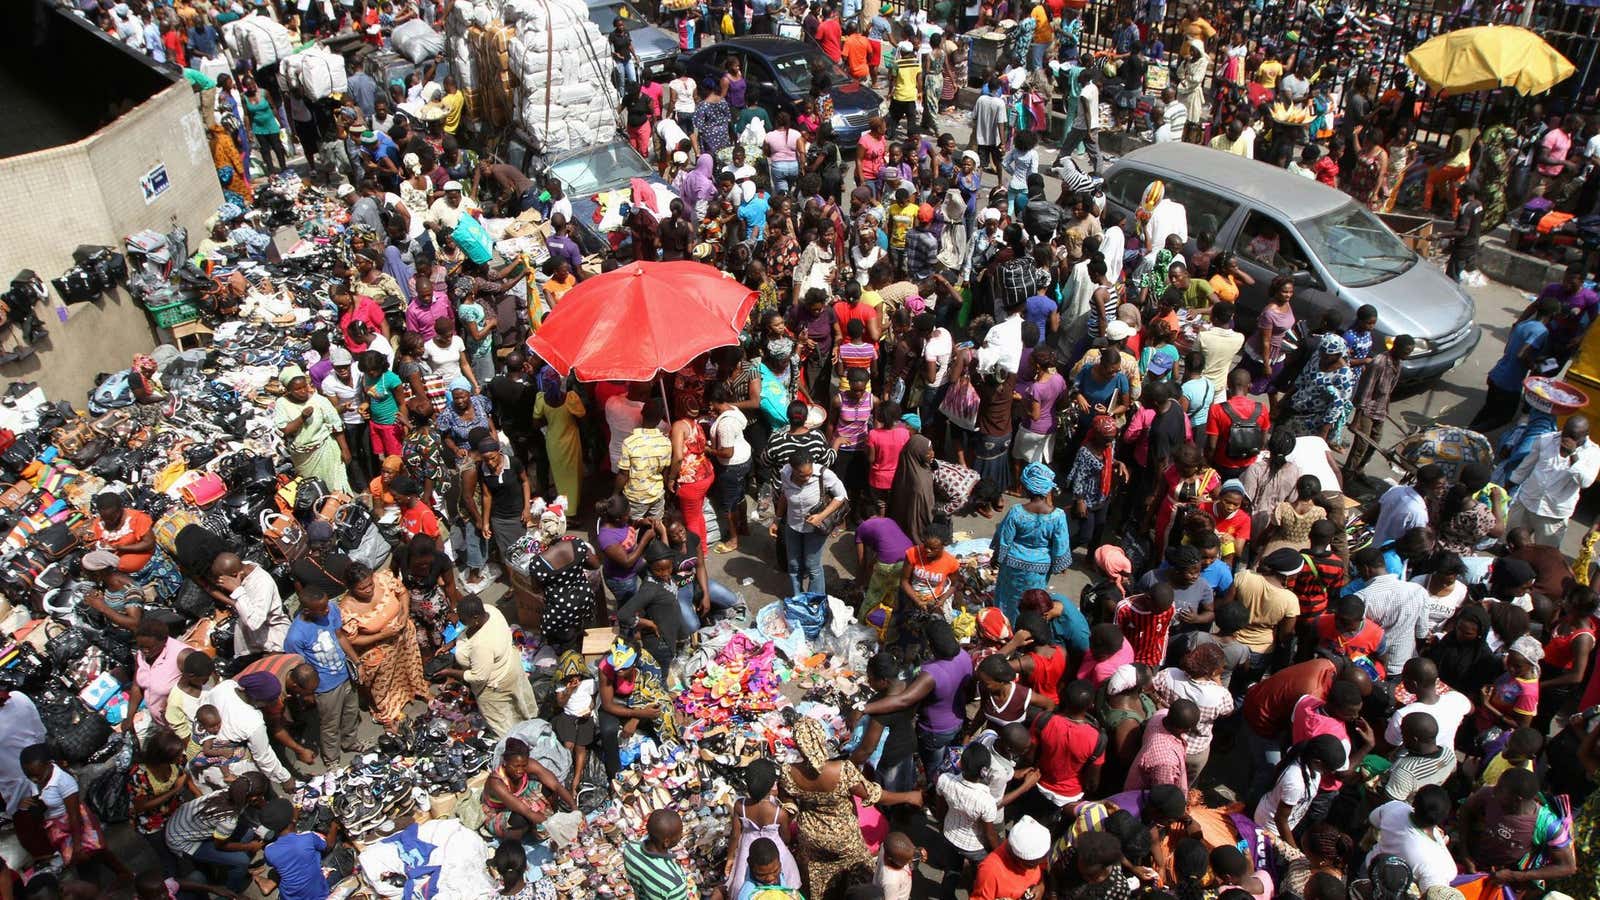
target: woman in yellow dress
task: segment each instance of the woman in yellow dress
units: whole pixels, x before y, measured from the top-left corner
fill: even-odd
[[[534,423],[545,425],[545,441],[552,477],[559,493],[567,498],[567,510],[578,509],[583,471],[581,438],[578,420],[587,414],[579,392],[566,390],[561,376],[552,368],[547,366],[539,374],[539,394],[535,402]]]

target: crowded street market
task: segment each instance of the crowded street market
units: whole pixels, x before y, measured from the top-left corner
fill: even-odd
[[[38,0],[194,96],[197,151],[222,198],[197,231],[163,221],[17,274],[5,294],[1,366],[48,353],[46,308],[124,295],[148,316],[152,341],[68,396],[6,371],[0,433],[0,898],[586,900],[1520,900],[1600,897],[1600,595],[1594,582],[1599,454],[1587,409],[1600,399],[1600,79],[1593,5],[1204,0],[413,0]],[[1500,325],[1478,301],[1511,259],[1537,273]],[[1440,390],[1467,398],[1443,411],[1406,405]]]

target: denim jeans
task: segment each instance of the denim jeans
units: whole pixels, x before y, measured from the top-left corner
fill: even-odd
[[[200,844],[191,857],[196,863],[214,866],[222,870],[225,876],[226,887],[236,892],[242,892],[251,879],[248,869],[251,859],[250,854],[240,851],[223,851],[217,848],[214,842],[208,839]]]
[[[619,61],[613,60],[616,66],[622,83],[621,87],[625,91],[628,84],[633,83],[638,83],[638,73],[635,61],[631,58],[624,61]]]
[[[464,536],[465,552],[465,564],[468,569],[481,569],[486,563],[488,556],[488,543],[482,536],[475,525],[465,518],[461,518],[451,530]]]
[[[1032,43],[1029,49],[1029,64],[1028,68],[1030,72],[1037,70],[1043,67],[1045,54],[1049,46],[1048,44]]]
[[[745,485],[753,465],[753,459],[737,465],[720,465],[712,463],[716,474],[713,488],[710,497],[717,520],[718,530],[723,541],[728,541],[734,532],[735,524],[732,518],[732,514],[744,496]]]
[[[799,178],[799,165],[797,161],[772,161],[770,165],[773,187],[776,192],[787,193],[791,185]]]
[[[930,784],[935,782],[944,759],[946,749],[956,740],[961,728],[943,732],[932,732],[924,729],[919,726],[917,730],[918,751],[927,779]]]
[[[1285,743],[1281,737],[1262,738],[1247,722],[1241,730],[1246,739],[1250,755],[1252,775],[1244,800],[1249,804],[1253,804],[1272,788],[1272,777],[1283,755]]]
[[[695,583],[691,582],[678,589],[678,598],[685,627],[685,635],[698,630],[706,624],[700,618],[694,602]],[[712,610],[716,611],[729,609],[739,601],[737,595],[728,588],[716,581],[707,579]]]
[[[1013,189],[1007,188],[1008,205],[1011,216],[1019,216],[1026,207],[1028,203],[1028,193],[1026,189]]]
[[[787,570],[790,578],[792,595],[808,592],[827,593],[822,558],[827,534],[820,531],[799,532],[785,525],[783,529],[787,551]]]
[[[630,575],[624,578],[617,578],[605,577],[604,580],[607,587],[611,592],[617,607],[625,605],[637,591],[639,586],[639,580],[637,575]]]

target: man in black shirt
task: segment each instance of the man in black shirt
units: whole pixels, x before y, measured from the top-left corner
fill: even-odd
[[[613,61],[617,68],[619,80],[618,88],[625,93],[628,85],[640,83],[637,65],[637,59],[624,18],[616,17],[613,21],[613,29],[607,36],[612,49]]]
[[[637,592],[617,612],[617,623],[620,628],[635,634],[643,647],[647,649],[664,671],[670,667],[684,626],[677,592],[668,586],[679,559],[677,552],[663,542],[651,543],[645,554],[646,566],[642,574]]]
[[[1451,279],[1458,279],[1463,272],[1474,270],[1485,207],[1478,197],[1478,189],[1468,181],[1458,188],[1459,209],[1452,228],[1447,236],[1453,238],[1451,252],[1445,269]]]
[[[518,348],[506,353],[504,370],[489,381],[484,391],[491,401],[501,428],[510,440],[513,455],[525,465],[537,470],[536,484],[548,484],[548,465],[542,441],[536,440],[538,433],[533,421],[538,389],[532,365],[526,353]]]

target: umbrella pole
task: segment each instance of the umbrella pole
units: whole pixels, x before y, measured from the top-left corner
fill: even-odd
[[[664,373],[659,379],[658,384],[663,402],[663,411],[669,423],[673,420],[673,416],[665,385]]]

